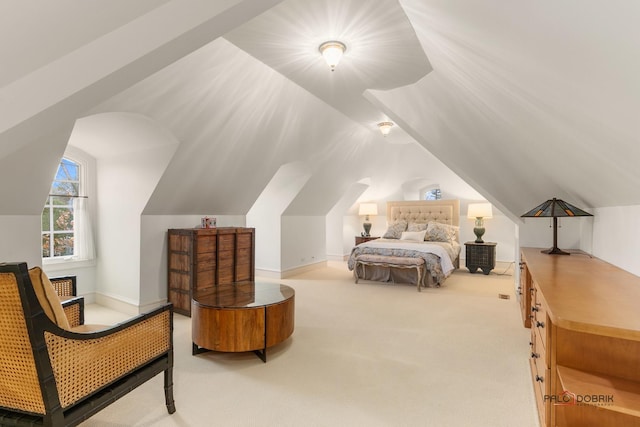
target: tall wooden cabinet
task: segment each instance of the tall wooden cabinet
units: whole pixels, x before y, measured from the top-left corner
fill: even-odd
[[[522,291],[530,293],[530,314],[531,338],[530,367],[541,426],[571,427],[576,426],[640,427],[640,278],[610,264],[584,253],[573,253],[569,256],[542,254],[539,249],[523,248],[520,253],[524,264],[524,279],[530,288]]]
[[[168,229],[168,300],[173,303],[175,312],[189,316],[191,312],[191,300],[194,291],[205,291],[217,285],[242,281],[253,281],[255,272],[255,229],[238,227],[220,227],[207,229]]]

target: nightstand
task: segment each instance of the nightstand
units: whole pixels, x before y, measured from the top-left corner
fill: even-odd
[[[374,240],[379,238],[379,236],[355,236],[355,245],[369,241]]]
[[[488,242],[478,243],[471,241],[465,243],[466,249],[466,257],[465,266],[469,269],[470,273],[475,273],[480,268],[486,276],[489,274],[491,270],[495,268],[495,252],[497,243],[493,242]]]

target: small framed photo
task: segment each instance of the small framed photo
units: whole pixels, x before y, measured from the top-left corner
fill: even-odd
[[[216,226],[216,218],[214,217],[204,217],[202,218],[201,219],[201,228],[215,228]]]

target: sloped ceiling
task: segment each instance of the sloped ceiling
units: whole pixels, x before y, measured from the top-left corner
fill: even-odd
[[[229,185],[215,189],[210,199],[220,200],[234,213],[243,212],[274,173],[276,163],[302,159],[318,169],[290,210],[300,213],[326,181],[327,198],[313,205],[320,215],[328,210],[341,188],[368,176],[361,159],[372,158],[373,142],[380,139],[374,123],[389,117],[398,124],[377,155],[400,160],[413,150],[393,148],[393,143],[421,144],[430,163],[432,154],[449,168],[512,218],[550,197],[561,197],[583,208],[640,204],[640,173],[635,164],[640,155],[640,55],[636,54],[640,41],[640,3],[565,0],[528,3],[499,0],[472,2],[461,0],[306,0],[264,1],[144,0],[133,6],[123,1],[86,2],[96,8],[75,7],[76,2],[60,0],[54,8],[34,8],[41,2],[12,0],[1,4],[2,39],[12,41],[10,48],[3,45],[0,96],[0,160],[3,167],[18,153],[44,148],[47,133],[64,134],[78,117],[98,112],[125,111],[147,115],[169,129],[182,144],[147,207],[151,212],[163,212],[163,200],[180,200],[180,191],[171,187],[177,178],[199,189],[201,176],[185,172],[207,173],[214,182],[243,183],[248,194],[236,200]],[[316,48],[323,40],[343,37],[349,49],[333,74],[322,63]],[[212,158],[208,165],[197,166],[204,152]],[[243,140],[254,142],[242,148],[232,143]],[[191,201],[191,209],[210,207]],[[0,172],[3,181],[14,177]]]
[[[38,0],[0,1],[0,41],[0,55],[2,62],[0,69],[0,88],[36,70],[81,47],[90,41],[102,36],[145,14],[170,0],[107,0],[57,0],[53,2],[43,2]]]
[[[635,164],[640,154],[640,56],[636,51],[640,41],[640,28],[637,24],[640,8],[638,2],[548,1],[529,3],[499,1],[481,2],[400,0],[435,71],[416,84],[385,92],[371,92],[371,99],[395,118],[425,147],[492,201],[512,213],[518,214],[555,195],[588,207],[640,204],[640,174]]]

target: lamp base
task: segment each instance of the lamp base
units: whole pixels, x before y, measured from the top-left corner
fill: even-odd
[[[556,247],[554,247],[546,250],[542,250],[541,253],[556,255],[570,255],[570,253],[568,252],[563,251],[560,249]]]
[[[364,222],[363,224],[364,232],[364,237],[370,237],[370,231],[372,224],[368,222]]]
[[[485,232],[485,228],[483,227],[475,227],[473,230],[476,237],[475,243],[484,243],[483,239],[482,238]]]

